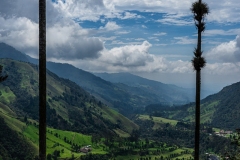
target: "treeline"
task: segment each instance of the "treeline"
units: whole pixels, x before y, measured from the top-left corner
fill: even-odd
[[[139,133],[140,137],[143,138],[147,138],[155,141],[156,142],[163,142],[170,145],[175,145],[179,147],[195,148],[194,147],[194,124],[190,123],[178,122],[175,126],[168,124],[170,123],[161,124],[158,129],[153,129],[154,123],[152,120],[142,120],[138,119],[134,121],[140,126]],[[207,153],[212,152],[217,154],[222,155],[229,150],[235,149],[235,145],[231,145],[231,140],[232,139],[219,136],[217,136],[213,134],[213,130],[210,126],[202,125],[201,124],[200,145],[200,152],[203,156],[207,151]]]

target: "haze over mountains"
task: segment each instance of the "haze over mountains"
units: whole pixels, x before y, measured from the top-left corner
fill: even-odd
[[[192,90],[182,88],[172,85],[165,84],[155,81],[148,80],[140,77],[125,73],[115,74],[115,78],[110,74],[103,76],[103,74],[95,75],[77,68],[69,64],[64,64],[51,62],[47,62],[47,68],[54,73],[61,77],[66,78],[76,83],[103,102],[109,105],[118,109],[122,113],[129,113],[139,107],[142,108],[149,104],[155,103],[176,104],[185,104],[189,102],[194,101],[194,95]],[[0,58],[9,58],[13,59],[32,63],[37,64],[38,60],[30,57],[18,51],[12,47],[4,43],[0,43],[0,52],[1,50]],[[101,78],[97,77],[100,76]],[[119,82],[121,83],[114,83]]]
[[[113,74],[103,73],[95,73],[95,75],[77,68],[69,64],[65,64],[48,62],[47,81],[47,119],[48,131],[48,149],[48,153],[54,153],[56,144],[61,143],[62,147],[67,152],[73,151],[73,147],[66,147],[70,144],[63,138],[66,132],[62,130],[75,131],[67,133],[74,136],[68,136],[73,140],[75,136],[84,137],[80,133],[87,135],[103,137],[115,136],[118,138],[123,137],[134,138],[131,136],[138,133],[141,138],[151,138],[167,144],[176,145],[183,147],[192,148],[193,142],[193,132],[195,109],[194,111],[195,104],[189,100],[194,98],[189,90],[172,85],[150,80],[128,73],[117,73]],[[0,157],[10,157],[13,155],[20,157],[37,155],[37,139],[38,135],[37,131],[38,117],[38,65],[37,67],[38,60],[30,57],[5,44],[0,43],[0,64],[3,65],[4,73],[8,74],[8,79],[0,84],[0,119],[1,123],[0,128],[7,132],[2,132],[0,144]],[[201,103],[201,123],[212,132],[211,127],[217,127],[221,129],[233,130],[239,127],[240,118],[239,114],[240,108],[240,81],[230,86],[225,87],[218,93],[204,98]],[[214,136],[211,137],[208,133],[202,132],[202,134],[205,138],[202,153],[210,149],[220,154],[223,148],[217,145],[220,143],[229,144],[230,140],[226,138]],[[25,145],[31,148],[18,152],[17,147]],[[186,104],[184,105],[168,107],[173,104]],[[14,135],[15,139],[9,139],[8,135]],[[190,156],[191,148],[186,153]],[[8,151],[8,147],[15,149]],[[17,146],[14,142],[20,142]],[[54,135],[49,133],[55,131]],[[90,139],[87,143],[91,144]],[[57,137],[56,133],[61,136]]]

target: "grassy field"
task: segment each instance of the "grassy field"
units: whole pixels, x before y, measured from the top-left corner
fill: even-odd
[[[14,94],[9,88],[9,87],[4,86],[0,85],[0,102],[5,102],[3,103],[8,104],[12,101],[15,100],[16,96]]]
[[[92,137],[88,135],[84,135],[82,134],[69,131],[65,131],[51,128],[47,128],[47,154],[52,154],[56,151],[60,151],[60,159],[64,159],[72,157],[73,154],[76,159],[85,154],[84,153],[76,152],[72,149],[73,144],[81,147],[91,145],[92,149],[91,154],[106,154],[109,152],[105,148],[109,148],[102,143],[103,140],[97,144],[92,144]],[[0,111],[0,116],[4,118],[11,128],[23,134],[28,141],[36,148],[36,154],[37,154],[39,142],[38,139],[39,137],[37,123],[28,118],[28,121],[33,123],[27,123],[20,121],[20,119],[13,116],[10,116]],[[154,153],[160,148],[149,148],[149,153],[147,156],[143,156],[142,158],[146,157],[153,159],[162,157],[168,157],[173,154],[176,154],[174,158],[183,158],[187,159],[187,158],[191,157],[191,149],[181,148],[176,149],[170,152],[168,148],[170,146],[165,146],[165,151],[159,154]],[[176,125],[177,121],[167,119],[158,117],[152,117],[155,123],[169,123],[172,125]],[[125,160],[129,159],[133,160],[137,160],[141,157],[139,154],[134,155],[133,153],[129,155],[120,156],[114,157],[118,160]],[[145,119],[149,119],[149,116],[142,115],[138,118]],[[125,135],[127,137],[128,135],[120,130],[116,130],[116,132],[120,132],[119,134]],[[180,153],[186,150],[189,150],[189,154]],[[35,123],[35,125],[32,124]]]
[[[201,123],[211,122],[212,117],[215,111],[215,106],[219,104],[219,101],[214,101],[214,102],[202,104],[201,107]],[[192,122],[196,121],[195,120],[194,114],[195,110],[194,108],[196,107],[192,106],[194,107],[190,107],[188,110],[188,111],[190,114],[189,116],[185,117],[185,119],[184,120]]]
[[[171,158],[173,160],[178,159],[182,159],[184,158],[185,160],[189,159],[193,159],[193,157],[191,153],[193,152],[193,149],[183,148],[181,149],[177,149],[171,152],[167,152],[158,154],[152,154],[144,156],[136,155],[132,155],[118,156],[114,159],[119,160],[138,160],[142,158],[143,159],[144,157],[144,159],[148,158],[150,160],[160,159],[162,156],[165,160],[165,158],[171,157],[170,156],[175,154],[175,156]],[[182,152],[186,151],[187,149],[188,153],[184,153]],[[153,151],[157,149],[155,149],[155,148],[151,150]]]
[[[170,125],[174,126],[176,125],[178,121],[164,118],[160,117],[153,117],[155,116],[150,117],[149,115],[139,115],[139,116],[138,118],[142,120],[152,120],[154,123],[153,129],[156,129],[160,127],[161,125],[169,123]]]
[[[85,153],[76,152],[72,152],[72,144],[81,146],[81,147],[89,145],[93,146],[92,147],[92,152],[90,153],[97,154],[106,154],[106,153],[101,146],[93,145],[91,141],[91,136],[85,135],[82,134],[69,131],[64,131],[51,128],[47,128],[47,154],[51,154],[56,150],[57,150],[61,152],[60,154],[61,158],[68,158],[72,156],[73,153],[75,157],[79,157]],[[29,125],[24,129],[23,133],[29,140],[33,142],[36,147],[38,147],[39,142],[38,141],[38,128],[33,125]]]

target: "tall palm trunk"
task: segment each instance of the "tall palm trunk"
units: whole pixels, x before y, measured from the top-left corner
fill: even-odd
[[[206,3],[202,3],[202,1],[200,0],[199,1],[192,4],[192,8],[191,8],[193,15],[194,13],[195,24],[198,30],[198,38],[197,47],[194,52],[195,57],[193,58],[192,62],[194,69],[196,72],[196,100],[195,119],[195,151],[194,158],[195,160],[199,160],[199,151],[200,129],[200,103],[201,83],[201,68],[203,68],[205,66],[206,62],[204,58],[205,57],[202,57],[201,45],[201,41],[202,37],[201,33],[204,31],[205,27],[204,19],[205,15],[209,13],[209,9]]]
[[[196,122],[195,127],[195,152],[194,159],[197,160],[199,159],[199,148],[200,142],[199,144],[200,134],[200,94],[201,88],[200,90],[201,84],[201,70],[197,70],[196,73],[196,101],[195,118],[195,124]]]
[[[46,158],[46,0],[39,0],[39,156],[40,160],[45,160]]]
[[[198,68],[196,71],[196,101],[195,118],[195,149],[195,154],[194,159],[197,160],[199,159],[199,155],[200,137],[200,105],[201,89],[201,68]],[[201,31],[199,27],[198,30],[198,37],[197,48],[197,52],[201,53]],[[199,0],[200,5],[201,4],[201,0]],[[198,57],[200,57],[199,55]],[[200,22],[201,24],[201,21]]]

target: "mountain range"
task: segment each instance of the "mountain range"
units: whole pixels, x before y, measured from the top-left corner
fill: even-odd
[[[112,80],[108,79],[104,80],[105,76],[101,78],[93,74],[83,70],[77,68],[69,64],[56,63],[52,62],[47,62],[47,68],[52,72],[56,74],[60,77],[68,79],[74,82],[103,102],[109,106],[116,108],[117,110],[125,115],[128,115],[139,109],[143,109],[147,105],[154,103],[177,104],[185,104],[194,100],[192,90],[186,89],[172,85],[164,84],[160,82],[153,81],[129,74],[125,75],[119,74],[121,76],[121,80],[131,80],[133,81],[128,83],[119,82],[121,83],[108,82]],[[38,64],[38,60],[30,57],[23,53],[4,43],[0,43],[0,58],[10,58],[16,60],[28,62],[35,64]],[[132,82],[134,81],[135,85]]]
[[[72,151],[75,144],[72,144],[75,137],[77,143],[80,143],[79,138],[90,134],[93,141],[94,138],[100,139],[104,137],[109,140],[112,137],[130,137],[140,131],[146,135],[150,135],[148,128],[152,126],[153,131],[158,137],[160,129],[171,129],[175,128],[169,124],[173,122],[179,125],[187,126],[194,121],[195,105],[191,100],[194,94],[189,90],[172,85],[146,79],[132,74],[126,73],[109,74],[107,73],[90,73],[77,68],[69,64],[47,62],[47,104],[48,146],[49,153],[54,153],[59,144],[68,152]],[[38,154],[38,145],[36,141],[38,140],[38,108],[39,103],[38,86],[38,60],[30,57],[3,43],[0,43],[0,63],[3,67],[3,73],[8,75],[8,79],[0,84],[0,133],[1,137],[0,142],[0,159],[14,159],[21,157],[24,159],[32,159],[33,156]],[[201,123],[208,127],[216,127],[221,129],[232,130],[240,127],[240,82],[225,87],[219,92],[202,99],[201,104]],[[175,134],[182,132],[177,127]],[[86,143],[90,144],[92,140],[88,139]],[[130,119],[125,116],[135,115]],[[175,136],[170,141],[175,142]],[[141,115],[137,113],[143,113],[147,115]],[[171,135],[168,131],[166,135]],[[84,141],[81,145],[85,145]],[[178,121],[168,120],[173,119]],[[190,127],[190,132],[193,132]]]

